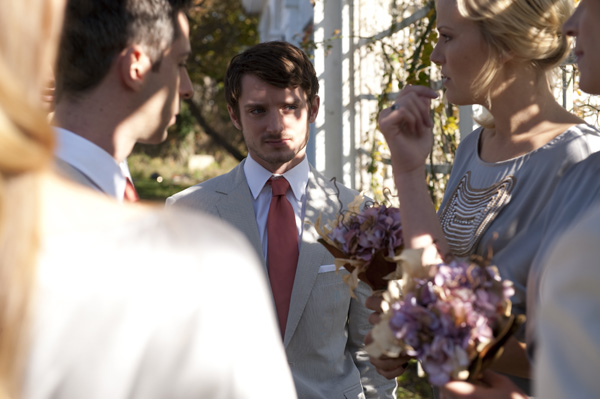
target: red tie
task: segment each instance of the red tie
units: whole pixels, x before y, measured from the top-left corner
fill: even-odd
[[[295,214],[291,205],[285,196],[290,184],[284,177],[269,179],[272,189],[272,195],[267,222],[268,246],[267,257],[270,283],[278,316],[281,333],[283,338],[285,332],[295,274],[299,255],[298,244],[298,232],[295,220]]]
[[[126,178],[126,184],[124,194],[124,199],[131,202],[135,202],[139,200],[139,197],[137,192],[131,180],[127,177]]]

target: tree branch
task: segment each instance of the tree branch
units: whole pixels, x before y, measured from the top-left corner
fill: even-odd
[[[213,129],[203,117],[199,108],[191,99],[186,99],[185,101],[188,106],[190,111],[192,115],[200,126],[204,131],[216,144],[220,146],[233,156],[236,160],[240,161],[244,159],[245,155],[232,145],[221,135]]]

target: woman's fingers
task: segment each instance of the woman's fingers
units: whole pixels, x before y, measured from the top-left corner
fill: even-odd
[[[419,123],[426,127],[432,127],[432,120],[430,112],[431,106],[431,98],[428,96],[423,96],[415,91],[411,91],[402,100],[403,103],[412,105],[412,111],[419,120]]]
[[[383,298],[380,296],[374,295],[368,296],[365,302],[365,306],[369,309],[374,311],[378,313],[382,313],[381,303],[382,305]]]
[[[432,128],[432,121],[430,113],[431,99],[438,95],[432,90],[422,86],[407,86],[400,94],[393,105],[382,112],[380,116],[380,130],[387,135],[399,132],[403,134],[417,134],[424,128]]]
[[[431,99],[437,98],[438,96],[436,92],[429,88],[424,86],[407,86],[400,94],[396,100],[395,104],[396,108],[400,108],[402,102],[410,101],[416,105],[418,109],[417,111],[420,116],[422,122],[425,126],[430,127],[432,126],[432,122],[430,113]]]
[[[386,356],[382,356],[378,358],[371,357],[370,360],[375,367],[378,373],[385,377],[389,379],[395,378],[403,374],[406,370],[408,366],[409,356],[404,355],[397,358],[390,358]]]

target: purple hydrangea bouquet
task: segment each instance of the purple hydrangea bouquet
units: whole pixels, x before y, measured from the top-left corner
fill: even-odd
[[[400,212],[398,208],[377,204],[360,209],[364,200],[362,196],[357,196],[353,202],[349,204],[347,211],[343,213],[332,223],[322,225],[320,215],[315,224],[316,229],[320,236],[319,242],[334,256],[337,269],[343,267],[351,273],[343,278],[352,290],[358,285],[359,280],[363,281],[374,290],[385,290],[388,285],[388,280],[398,275],[398,264],[396,260],[403,250],[402,228],[400,218]]]
[[[374,357],[385,355],[396,358],[402,353],[415,357],[431,383],[440,386],[451,380],[477,380],[482,372],[500,353],[507,340],[523,321],[525,316],[510,315],[511,303],[509,298],[514,294],[512,283],[500,278],[497,268],[478,258],[467,261],[455,261],[427,266],[422,264],[422,250],[406,249],[400,257],[403,267],[402,278],[390,282],[387,291],[383,293],[382,315],[381,320],[372,330],[373,342],[366,347],[367,352]]]

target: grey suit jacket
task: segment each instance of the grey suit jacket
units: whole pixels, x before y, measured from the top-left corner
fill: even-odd
[[[361,282],[356,291],[357,298],[352,298],[349,289],[342,279],[343,271],[320,272],[320,266],[333,264],[333,258],[325,248],[317,242],[318,234],[312,224],[321,213],[323,222],[334,219],[340,210],[340,201],[346,206],[359,193],[328,180],[311,166],[307,190],[304,225],[298,263],[284,339],[284,345],[299,398],[313,399],[358,398],[395,398],[396,383],[379,375],[369,361],[363,346],[363,338],[371,327],[368,321],[370,311],[363,305],[371,290]],[[238,228],[247,236],[262,262],[266,274],[266,267],[250,193],[244,172],[243,162],[228,173],[189,188],[167,199],[167,205],[183,206],[214,214]],[[257,360],[261,349],[257,348]]]

